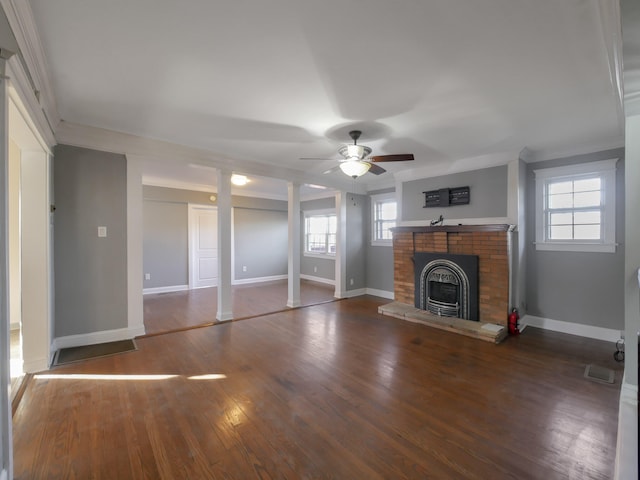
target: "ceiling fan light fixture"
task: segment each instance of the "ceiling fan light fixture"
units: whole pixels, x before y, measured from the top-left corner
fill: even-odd
[[[349,160],[339,164],[340,169],[347,175],[356,178],[364,174],[368,171],[370,167],[369,163],[357,160]]]

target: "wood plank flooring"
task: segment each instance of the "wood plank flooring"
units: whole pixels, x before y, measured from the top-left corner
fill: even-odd
[[[149,335],[184,329],[215,322],[217,310],[217,287],[186,291],[144,295],[144,317],[145,331]],[[280,311],[287,308],[288,285],[286,280],[273,281],[242,285],[236,285],[232,287],[232,305],[234,318],[242,318]],[[301,280],[300,293],[302,305],[311,305],[334,300],[334,286],[306,280]]]
[[[299,479],[303,478],[371,479],[609,479],[613,474],[621,368],[613,359],[613,344],[529,328],[522,334],[497,345],[377,314],[377,307],[388,300],[366,296],[213,326],[139,339],[137,351],[56,368],[30,380],[13,421],[15,479]],[[584,367],[591,362],[617,371],[615,385],[597,384],[583,378]]]

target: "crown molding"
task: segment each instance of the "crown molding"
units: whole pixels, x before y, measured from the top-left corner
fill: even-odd
[[[9,95],[12,101],[41,144],[45,149],[50,151],[56,143],[56,140],[52,129],[41,107],[30,86],[30,82],[21,62],[18,57],[14,55],[8,62],[7,74],[9,78]]]
[[[549,149],[534,151],[530,151],[528,158],[522,158],[526,163],[532,163],[549,160],[574,156],[598,152],[620,148],[624,148],[625,144],[624,135],[620,135],[606,140],[578,145],[574,147],[561,149]]]
[[[25,69],[32,91],[43,111],[52,130],[60,121],[46,59],[29,2],[16,0],[0,0],[0,4],[3,8],[20,49],[20,57],[25,65]]]

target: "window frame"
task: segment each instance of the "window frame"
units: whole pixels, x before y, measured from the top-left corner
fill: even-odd
[[[398,218],[398,204],[395,192],[388,193],[371,195],[371,246],[392,246],[394,240],[390,239],[383,239],[377,238],[377,224],[383,220],[378,220],[377,215],[377,206],[380,204],[392,201],[396,204],[396,217],[394,220],[394,227],[397,226]]]
[[[615,239],[616,229],[616,163],[618,159],[609,159],[600,161],[534,170],[535,182],[535,210],[536,214],[535,223],[536,237],[535,244],[536,250],[549,251],[582,252],[596,252],[615,253],[617,244]],[[548,240],[548,224],[547,205],[548,199],[547,186],[553,182],[585,179],[591,177],[599,177],[601,181],[601,187],[602,197],[599,209],[601,213],[601,229],[602,237],[598,240],[573,239],[559,240]],[[580,211],[580,208],[566,210],[575,211]]]
[[[303,256],[308,257],[335,259],[337,253],[328,251],[330,243],[327,238],[325,243],[327,252],[314,252],[308,250],[308,218],[313,217],[336,217],[336,223],[337,221],[337,216],[336,209],[323,209],[321,210],[307,210],[303,212],[304,221],[303,236]],[[336,225],[335,242],[336,250],[337,252],[337,227]],[[326,233],[327,237],[331,234],[330,232]]]

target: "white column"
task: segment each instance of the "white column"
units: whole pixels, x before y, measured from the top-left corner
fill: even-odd
[[[20,200],[21,234],[21,287],[22,303],[21,322],[23,365],[26,374],[48,369],[51,356],[50,348],[52,339],[50,319],[51,289],[49,282],[51,277],[49,267],[51,265],[49,209],[49,178],[48,155],[44,152],[22,150],[21,155],[21,196]]]
[[[625,153],[625,236],[624,240],[625,256],[625,270],[624,274],[625,292],[625,349],[623,382],[621,388],[618,418],[618,432],[614,479],[621,480],[638,478],[638,333],[640,329],[640,224],[636,206],[640,204],[640,121],[640,108],[638,114],[626,117]]]
[[[143,216],[143,206],[142,163],[140,159],[127,156],[127,277],[128,329],[131,337],[145,334],[143,300],[143,228],[141,220]]]
[[[618,434],[614,476],[614,480],[637,479],[639,471],[638,462],[638,335],[640,329],[640,225],[637,207],[640,203],[640,84],[638,80],[640,69],[638,65],[640,41],[637,22],[640,17],[640,3],[636,0],[622,0],[610,3],[612,9],[619,7],[621,11],[613,13],[622,23],[622,51],[624,70],[623,78],[624,86],[625,138],[625,230],[624,247],[625,322],[624,326],[625,342],[625,368],[621,390],[618,417]],[[612,33],[617,33],[618,21]]]
[[[346,210],[347,192],[338,192],[335,198],[337,227],[336,244],[335,269],[335,298],[344,298],[346,295],[346,240]]]
[[[218,307],[216,318],[219,322],[233,319],[232,302],[232,286],[231,275],[232,253],[232,217],[231,213],[232,209],[231,194],[231,172],[224,170],[218,170],[217,175],[217,188],[218,226],[217,230],[218,240],[218,285],[217,289],[218,297]]]
[[[625,154],[625,235],[624,243],[625,253],[625,363],[624,384],[633,387],[634,393],[638,394],[638,334],[640,330],[640,279],[638,274],[640,267],[640,223],[636,206],[640,205],[640,114],[626,117]]]
[[[522,159],[518,158],[508,164],[508,192],[507,217],[510,224],[515,226],[515,231],[510,232],[512,254],[510,266],[511,270],[509,308],[517,307],[521,317],[526,314],[525,307],[526,301],[525,297],[526,291],[526,229],[525,210],[526,164]],[[524,150],[521,154],[527,154]]]
[[[300,294],[300,278],[301,244],[300,205],[300,185],[289,182],[288,185],[288,294],[287,307],[296,307],[301,305]]]
[[[12,478],[12,437],[10,403],[10,371],[9,308],[9,284],[7,219],[8,165],[8,101],[7,80],[5,76],[6,66],[6,59],[0,56],[0,405],[0,477]]]
[[[638,271],[640,267],[640,225],[637,208],[640,203],[640,68],[638,62],[640,58],[640,32],[638,28],[640,16],[640,3],[636,0],[623,0],[612,4],[613,9],[611,13],[621,24],[622,56],[624,92],[625,136],[625,232],[624,244],[625,260],[625,367],[623,393],[626,386],[631,387],[637,405],[638,383],[638,335],[640,331],[640,291],[639,287],[640,277]],[[610,33],[619,35],[617,20],[615,30]],[[637,436],[636,438],[636,469],[637,467]]]

